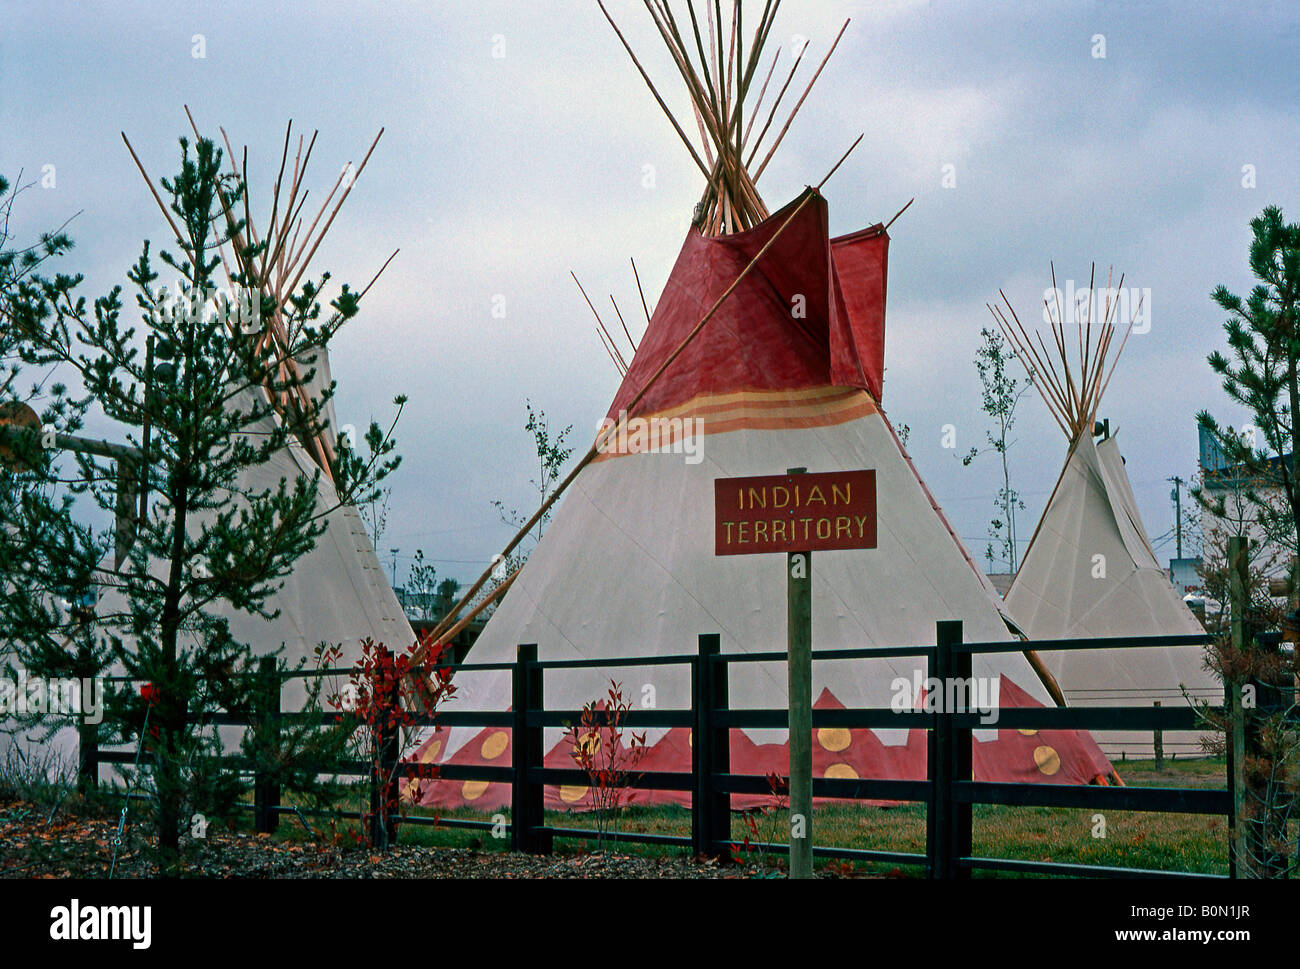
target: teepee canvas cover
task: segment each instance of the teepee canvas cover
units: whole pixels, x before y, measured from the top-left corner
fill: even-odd
[[[939,511],[880,408],[888,236],[880,226],[840,239],[829,239],[826,203],[815,194],[699,335],[646,394],[636,412],[641,419],[670,421],[675,434],[693,435],[694,455],[661,437],[657,451],[635,447],[603,454],[580,472],[554,519],[468,657],[470,663],[512,662],[518,643],[536,643],[542,661],[692,653],[700,633],[720,633],[723,652],[783,650],[786,619],[784,569],[770,556],[714,557],[713,491],[716,478],[779,473],[795,465],[815,471],[873,468],[877,481],[878,548],[821,553],[813,557],[813,637],[816,650],[934,643],[936,620],[961,619],[967,640],[1008,641],[1011,637],[994,594]],[[711,238],[692,228],[609,414],[613,423],[710,307],[794,212],[799,200],[747,231]],[[1086,734],[989,729],[976,732],[976,775],[984,780],[1086,782],[1110,772],[1109,764]],[[819,730],[814,745],[818,777],[925,777],[925,742],[922,730]],[[896,681],[926,675],[922,659],[814,664],[817,706],[890,707]],[[438,732],[420,751],[421,760],[498,765],[509,762],[509,731],[461,728]],[[620,668],[615,674],[633,700],[681,710],[691,704],[685,667]],[[733,708],[781,708],[787,704],[784,663],[734,665],[729,693]],[[1050,698],[1021,654],[977,657],[975,674],[1000,678],[1002,705],[1048,703]],[[784,731],[733,731],[733,770],[788,773]],[[492,808],[508,803],[509,785],[427,780],[411,794],[422,804]],[[607,691],[611,675],[601,670],[566,670],[546,675],[547,708],[576,710]],[[511,702],[508,672],[464,673],[455,705],[462,710],[504,710]],[[642,770],[689,770],[691,736],[685,729],[650,733]],[[557,730],[547,732],[548,765],[572,767],[568,745]],[[585,788],[549,790],[550,806],[587,806],[591,797]],[[737,806],[765,799],[736,797]],[[665,792],[654,800],[681,800]]]
[[[309,552],[297,561],[268,605],[280,613],[271,621],[231,609],[224,609],[235,639],[252,644],[256,652],[269,653],[283,647],[282,657],[293,667],[300,658],[312,659],[314,649],[322,642],[344,646],[344,663],[351,663],[360,657],[359,641],[368,637],[399,652],[415,641],[414,633],[382,567],[355,505],[339,503],[333,483],[322,474],[317,486],[317,514],[323,516],[325,529]],[[300,477],[310,478],[320,471],[303,446],[293,440],[267,463],[246,470],[238,484],[238,492],[253,494],[277,487],[282,479],[291,485]],[[328,364],[312,362],[313,369],[328,374]],[[315,361],[324,361],[326,350],[313,351]],[[266,424],[279,419],[272,413],[263,420]],[[230,495],[231,502],[239,503],[239,493]],[[247,394],[261,393],[261,389],[250,389]]]
[[[1052,330],[1063,381],[1057,383],[1040,363],[1034,379],[1058,422],[1072,440],[1065,465],[1006,598],[1007,609],[1030,640],[1203,635],[1204,630],[1177,593],[1158,560],[1143,525],[1115,435],[1096,443],[1094,432],[1097,407],[1115,362],[1105,371],[1115,305],[1108,304],[1086,312],[1078,321],[1081,363],[1066,356],[1067,335],[1054,317]],[[1158,700],[1165,706],[1185,705],[1184,687],[1194,699],[1215,701],[1222,697],[1222,686],[1204,666],[1205,649],[1199,646],[1046,651],[1037,653],[1068,705],[1149,706]],[[1109,755],[1153,756],[1154,733],[1098,731],[1095,737]],[[1197,732],[1166,732],[1163,739],[1166,752],[1194,755],[1201,753]],[[1024,333],[1001,316],[1002,329],[1027,366],[1034,358]],[[1102,317],[1096,344],[1092,343],[1091,314]]]
[[[1006,599],[1008,609],[1031,639],[1198,635],[1205,631],[1178,595],[1158,561],[1141,522],[1115,436],[1096,444],[1089,434],[1077,441]],[[1045,651],[1038,654],[1070,705],[1147,705],[1160,700],[1164,706],[1184,705],[1183,686],[1197,699],[1214,701],[1223,694],[1221,684],[1203,666],[1204,649],[1196,646],[1090,651]],[[1148,732],[1100,732],[1096,739],[1112,756],[1121,750],[1128,756],[1151,756],[1154,737]],[[1167,753],[1198,754],[1197,734],[1168,731],[1163,739]]]

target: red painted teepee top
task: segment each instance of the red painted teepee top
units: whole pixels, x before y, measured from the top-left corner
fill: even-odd
[[[888,236],[879,225],[836,239],[829,238],[827,202],[819,195],[799,213],[720,309],[638,405],[637,414],[665,412],[699,396],[758,391],[800,390],[830,386],[861,388],[879,402],[882,395]],[[692,227],[683,246],[646,333],[608,414],[615,419],[760,251],[776,235],[802,200],[803,195],[749,231],[709,237]]]

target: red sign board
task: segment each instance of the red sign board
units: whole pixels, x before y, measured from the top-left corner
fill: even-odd
[[[874,548],[877,542],[876,484],[874,469],[857,471],[715,479],[715,555],[727,555]]]

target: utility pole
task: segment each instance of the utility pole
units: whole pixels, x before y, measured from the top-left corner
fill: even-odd
[[[397,559],[400,549],[396,548],[390,548],[391,560],[392,586],[395,590],[397,588],[396,581],[396,571]]]
[[[1181,505],[1181,485],[1184,483],[1180,476],[1174,476],[1175,490],[1176,520],[1176,542],[1177,554],[1180,559],[1183,557],[1182,534]]]

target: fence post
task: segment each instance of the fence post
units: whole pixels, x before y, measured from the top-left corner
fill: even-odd
[[[789,798],[790,824],[789,838],[789,878],[808,879],[813,878],[812,733],[812,599],[811,552],[787,552],[788,651],[787,655]],[[803,469],[791,469],[790,474],[801,473]]]
[[[927,749],[932,795],[927,820],[927,850],[931,878],[944,880],[969,877],[969,872],[956,864],[956,859],[970,854],[972,837],[972,806],[955,802],[955,781],[971,779],[972,757],[972,734],[969,729],[955,730],[951,712],[946,705],[946,696],[932,698],[936,711]],[[933,680],[946,695],[955,676],[969,682],[971,674],[971,654],[957,652],[952,648],[962,640],[962,623],[958,621],[939,621],[937,629]],[[960,706],[969,709],[969,701]]]
[[[88,722],[83,712],[78,728],[78,757],[77,784],[79,792],[85,796],[98,788],[99,750],[99,724]],[[78,648],[76,669],[78,676],[83,676],[87,673],[97,674],[97,668],[88,655],[88,647],[83,643]],[[99,676],[95,675],[96,685],[101,688],[101,705],[104,699],[102,689],[105,685]],[[101,721],[103,711],[101,706]]]
[[[698,638],[698,658],[692,669],[692,700],[695,718],[692,740],[692,766],[695,782],[692,804],[692,839],[696,855],[714,855],[724,851],[722,844],[730,840],[730,794],[715,790],[716,775],[730,773],[729,728],[717,726],[715,714],[728,710],[728,678],[726,666],[709,659],[720,654],[720,634],[701,634]]]
[[[259,746],[265,755],[278,747],[281,705],[281,687],[276,658],[272,656],[260,657],[257,678],[257,695],[256,715],[259,721],[257,728],[260,736]],[[265,763],[268,758],[263,756],[264,763],[256,768],[254,785],[255,825],[257,833],[274,833],[278,828],[279,815],[275,809],[280,803],[280,786],[267,771]]]
[[[1153,738],[1153,750],[1155,762],[1155,769],[1159,770],[1163,768],[1164,761],[1163,732],[1160,728],[1155,728]],[[1161,701],[1157,700],[1152,702],[1155,708],[1161,708]]]
[[[937,716],[932,719],[931,726],[927,733],[927,769],[926,776],[929,782],[930,790],[926,813],[926,835],[925,850],[927,861],[927,878],[940,878],[939,863],[939,841],[938,834],[942,808],[942,793],[940,789],[939,753],[942,745],[939,736],[941,724]],[[924,680],[937,675],[937,648],[925,654],[926,666],[922,671]]]
[[[698,857],[708,853],[711,837],[705,805],[713,801],[711,759],[706,745],[699,740],[708,735],[708,690],[711,667],[707,657],[718,640],[718,636],[701,634],[698,638],[696,660],[691,666],[691,696],[693,719],[690,748],[693,782],[691,828],[693,853]]]
[[[517,660],[512,672],[512,764],[514,775],[512,786],[512,846],[514,850],[536,854],[550,854],[551,838],[540,830],[544,825],[544,784],[530,782],[529,773],[531,768],[543,766],[543,727],[528,724],[528,712],[543,710],[543,673],[537,662],[537,644],[522,644],[517,647]]]
[[[1227,779],[1231,795],[1229,861],[1230,878],[1251,875],[1245,848],[1244,811],[1245,789],[1245,714],[1242,702],[1242,682],[1229,677],[1225,682],[1230,722]],[[1239,536],[1228,538],[1230,625],[1230,643],[1234,651],[1244,650],[1246,644],[1245,610],[1248,599],[1246,579],[1247,565],[1245,539]]]
[[[935,723],[930,732],[930,816],[926,827],[927,837],[926,853],[930,856],[930,878],[946,879],[953,878],[953,795],[953,722],[941,704],[935,704]],[[938,624],[935,642],[935,667],[932,671],[930,683],[939,683],[941,690],[953,675],[953,654],[952,643],[944,630],[944,623]]]
[[[79,747],[77,779],[78,791],[84,795],[96,790],[98,786],[99,752],[99,724],[87,722],[84,716],[78,725]]]
[[[973,830],[973,804],[956,798],[956,784],[973,779],[973,730],[969,728],[952,729],[952,764],[950,780],[950,812],[953,828],[950,844],[953,853],[949,865],[950,878],[965,880],[971,877],[971,870],[957,861],[961,858],[972,855]],[[953,648],[963,641],[962,621],[943,621],[938,624],[938,640],[949,653],[949,667],[955,683],[963,683],[964,697],[958,696],[954,687],[955,712],[971,713],[974,696],[973,654]]]

